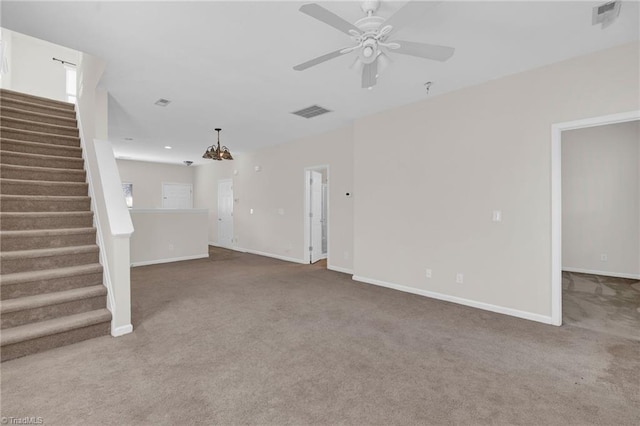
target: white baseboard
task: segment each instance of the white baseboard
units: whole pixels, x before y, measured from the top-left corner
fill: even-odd
[[[405,292],[459,304],[489,311],[516,317],[552,325],[554,324],[552,317],[504,307],[462,298],[458,297],[401,285],[355,275],[352,278],[353,280],[389,288]]]
[[[621,273],[615,272],[602,271],[594,270],[590,270],[578,268],[568,267],[562,267],[562,271],[580,273],[605,276],[620,278],[624,278],[631,279],[640,280],[640,274]]]
[[[131,333],[133,330],[132,324],[128,324],[123,326],[112,328],[111,333],[112,337],[117,337]]]
[[[302,264],[307,264],[310,263],[303,260],[291,257],[284,256],[270,253],[258,251],[250,249],[236,247],[232,249],[239,251],[251,254],[269,257],[285,261]]]
[[[353,275],[353,271],[354,270],[350,269],[327,264],[327,269],[334,271],[343,273]]]
[[[208,253],[204,254],[187,256],[171,258],[158,259],[147,261],[136,262],[132,262],[131,265],[133,267],[143,266],[156,264],[167,263],[189,260],[200,259],[209,257]]]

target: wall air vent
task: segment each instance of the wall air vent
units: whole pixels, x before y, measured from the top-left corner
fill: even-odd
[[[172,101],[166,99],[160,98],[154,104],[158,106],[165,107]]]
[[[332,111],[317,105],[313,105],[311,106],[291,113],[305,118],[310,118],[318,116]]]
[[[603,29],[609,26],[616,20],[619,15],[621,6],[621,1],[611,1],[595,7],[593,8],[592,19],[592,25],[602,24]]]

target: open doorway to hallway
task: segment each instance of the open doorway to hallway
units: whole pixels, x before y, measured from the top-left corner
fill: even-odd
[[[562,302],[562,319],[563,323],[591,330],[633,339],[640,340],[640,120],[617,122],[564,130],[561,135],[561,186],[562,230],[561,234]]]
[[[326,266],[326,260],[328,257],[328,216],[329,208],[328,204],[329,182],[329,166],[318,166],[306,168],[304,177],[305,181],[305,206],[304,210],[305,218],[304,224],[305,228],[305,250],[308,250],[308,261],[312,264],[322,261],[322,265]]]

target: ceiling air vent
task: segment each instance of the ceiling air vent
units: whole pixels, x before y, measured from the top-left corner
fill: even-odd
[[[593,8],[592,19],[592,25],[602,24],[602,28],[605,28],[612,24],[619,15],[620,11],[621,3],[620,1],[611,1],[595,7]]]
[[[154,104],[158,106],[165,107],[172,101],[166,99],[160,98]]]
[[[331,111],[317,105],[312,105],[312,106],[293,112],[291,113],[305,118],[310,118],[318,116],[326,113],[331,112]]]

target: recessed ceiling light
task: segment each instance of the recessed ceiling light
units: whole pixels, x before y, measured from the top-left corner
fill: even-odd
[[[154,104],[158,106],[165,107],[172,101],[163,98],[159,98]]]
[[[169,150],[173,148],[170,146],[164,146],[165,149],[169,149]]]

